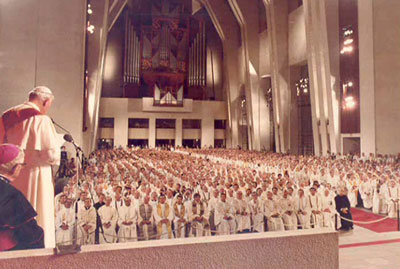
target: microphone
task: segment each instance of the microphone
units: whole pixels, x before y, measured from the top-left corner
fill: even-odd
[[[72,143],[74,143],[74,141],[72,135],[69,134],[65,134],[63,138],[64,138],[65,141]]]
[[[72,135],[68,134],[65,134],[63,137],[65,141],[66,141],[73,144],[75,146],[76,150],[81,151],[83,150],[74,142]]]

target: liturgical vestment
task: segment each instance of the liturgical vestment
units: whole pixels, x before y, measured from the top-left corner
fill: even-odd
[[[58,165],[60,160],[60,148],[63,143],[62,135],[57,134],[50,117],[46,115],[42,115],[36,105],[30,102],[26,102],[23,104],[15,107],[3,113],[0,119],[0,144],[5,143],[9,143],[14,144],[22,148],[25,152],[25,163],[27,164],[21,172],[19,177],[12,184],[24,194],[38,214],[37,219],[38,224],[43,228],[45,235],[45,248],[51,248],[55,247],[54,185],[53,186],[51,165]]]

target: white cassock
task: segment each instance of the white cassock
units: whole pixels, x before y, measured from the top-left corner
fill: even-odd
[[[304,229],[308,229],[311,227],[310,220],[310,214],[311,216],[309,200],[306,196],[300,197],[299,195],[296,199],[296,211],[298,220],[303,230]]]
[[[234,208],[228,202],[224,202],[220,201],[219,202],[216,207],[215,216],[215,224],[217,228],[217,231],[219,235],[224,235],[233,234],[235,230],[236,227],[234,215]],[[231,219],[227,220],[229,219],[224,219],[226,217]]]
[[[113,207],[104,205],[105,206],[100,207],[98,211],[99,216],[100,216],[102,227],[104,233],[103,234],[100,227],[100,229],[99,240],[100,244],[109,243],[115,243],[117,238],[116,233],[116,226],[118,218],[117,210]],[[104,225],[109,223],[111,226],[107,228]]]
[[[311,217],[311,222],[314,227],[315,228],[319,228],[323,226],[323,213],[317,214],[312,213],[312,211],[321,211],[322,209],[322,201],[321,197],[317,194],[313,195],[311,193],[308,197],[310,205]]]
[[[398,186],[397,185],[394,187],[389,186],[387,187],[386,196],[386,202],[388,210],[388,216],[391,218],[395,218],[397,215],[398,205],[398,201],[397,203],[394,201],[400,199],[400,191]]]
[[[357,203],[357,194],[358,189],[353,189],[355,183],[351,183],[349,182],[347,187],[349,191],[348,192],[348,196],[347,194],[350,204],[351,207],[356,207]]]
[[[174,217],[173,212],[173,208],[167,203],[163,203],[165,204],[158,204],[154,209],[154,215],[155,223],[157,227],[157,238],[160,239],[169,239],[173,237],[172,232],[172,222]],[[168,219],[169,223],[168,224],[162,223],[160,221],[164,219]]]
[[[363,201],[364,208],[371,209],[373,204],[373,187],[371,183],[372,182],[363,182],[360,186],[359,192]]]
[[[56,218],[55,222],[56,228],[56,243],[60,245],[69,245],[73,244],[73,233],[75,221],[75,215],[74,208],[65,208],[65,207],[56,213]],[[67,230],[62,229],[63,224],[68,226]]]
[[[280,200],[282,211],[282,218],[285,225],[285,230],[297,230],[297,217],[295,213],[295,204],[292,198],[288,196],[287,198],[282,198],[281,202]],[[286,213],[290,211],[290,214]]]
[[[139,207],[139,212],[138,210],[139,216],[138,215],[139,219],[138,221],[139,225],[139,230],[142,235],[144,241],[145,240],[154,239],[154,212],[154,208],[149,204],[141,204]],[[151,223],[149,224],[140,224],[144,221],[148,221]]]
[[[284,231],[284,225],[283,221],[281,217],[281,209],[279,205],[278,206],[279,201],[278,201],[267,199],[264,204],[265,205],[264,209],[265,209],[264,213],[268,221],[268,230],[271,231]],[[279,216],[275,217],[271,216],[276,214]]]
[[[214,221],[215,221],[215,213],[216,207],[219,201],[217,197],[216,199],[214,196],[209,200],[208,205],[209,219],[210,227],[213,232],[217,229],[216,228]]]
[[[121,242],[130,242],[137,241],[137,227],[138,215],[136,207],[132,205],[128,206],[125,205],[119,209],[118,226],[119,226],[118,237],[118,241]],[[129,223],[132,222],[132,224],[123,224],[123,222]]]
[[[264,232],[264,210],[263,201],[261,200],[257,200],[255,203],[254,199],[249,202],[249,205],[251,213],[251,217],[253,225],[253,231],[260,232]]]
[[[233,201],[233,205],[236,215],[235,219],[236,219],[237,226],[236,231],[239,232],[246,230],[250,231],[251,229],[251,212],[249,206],[249,204],[245,202],[247,201],[236,199],[234,200]],[[262,212],[261,215],[263,216]]]
[[[323,215],[323,225],[321,226],[325,227],[334,228],[335,226],[335,220],[336,208],[334,198],[330,195],[326,196],[324,194],[321,198],[322,202],[321,210]],[[325,211],[329,211],[330,212],[325,212]]]
[[[184,204],[178,205],[180,204],[175,203],[174,208],[174,221],[175,238],[185,238],[186,224],[188,220],[187,212],[186,208]],[[186,222],[179,221],[179,220],[183,219]]]
[[[376,214],[380,214],[381,213],[386,214],[387,212],[387,206],[385,200],[385,185],[378,186],[380,185],[376,184],[375,185],[373,192],[373,199],[372,212]]]
[[[78,244],[83,245],[93,244],[95,243],[95,239],[96,219],[97,217],[95,208],[92,206],[88,209],[84,208],[84,210],[79,211],[78,214],[78,225],[77,230]],[[90,229],[87,231],[83,230],[85,225],[90,225]]]
[[[58,165],[60,162],[60,148],[64,142],[62,135],[57,133],[50,117],[46,115],[38,115],[32,116],[22,121],[18,121],[13,125],[8,125],[4,115],[18,111],[19,115],[23,114],[23,111],[34,111],[38,114],[39,108],[34,104],[30,102],[25,103],[11,109],[4,113],[0,121],[0,144],[6,143],[10,143],[18,146],[25,151],[25,161],[28,165],[23,168],[18,178],[11,184],[23,193],[36,211],[38,215],[36,219],[39,225],[43,228],[45,237],[44,242],[46,248],[55,248],[54,187],[52,177],[51,165]]]
[[[210,226],[209,221],[210,215],[206,203],[200,202],[199,204],[195,204],[195,202],[190,203],[190,204],[188,213],[190,222],[191,222],[191,227],[189,235],[191,237],[196,236],[194,237],[207,236],[211,235],[210,230]],[[203,221],[201,222],[194,220],[199,217],[203,217]]]

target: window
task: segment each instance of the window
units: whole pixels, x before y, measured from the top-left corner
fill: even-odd
[[[182,126],[183,129],[201,129],[201,120],[193,119],[183,119]]]
[[[169,129],[175,129],[175,125],[176,121],[175,119],[156,119],[156,128]]]
[[[223,139],[215,139],[214,142],[214,148],[224,148],[226,147],[225,142],[225,140]]]
[[[226,129],[226,120],[215,120],[214,123],[214,129]]]
[[[114,128],[114,118],[100,118],[99,127],[102,128]]]
[[[129,121],[129,128],[149,128],[149,119],[135,118],[130,118]]]

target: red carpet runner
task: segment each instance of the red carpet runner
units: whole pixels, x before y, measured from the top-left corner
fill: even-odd
[[[398,228],[397,219],[390,219],[390,218],[379,222],[371,224],[354,224],[356,225],[370,230],[378,233],[389,232],[393,232],[398,230]],[[363,210],[355,208],[352,208],[351,211],[353,219],[353,220],[358,221],[368,222],[384,218],[384,216],[377,215],[370,212],[367,212]]]

